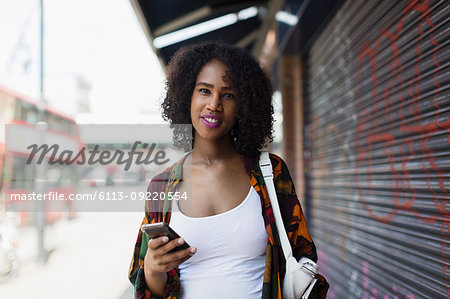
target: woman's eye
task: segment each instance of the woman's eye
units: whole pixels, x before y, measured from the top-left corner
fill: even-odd
[[[208,89],[202,88],[198,90],[200,91],[198,92],[205,94],[210,94],[210,91]]]
[[[226,93],[222,96],[229,99],[235,99],[235,95],[231,93]]]

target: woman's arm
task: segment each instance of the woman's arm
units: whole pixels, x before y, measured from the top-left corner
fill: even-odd
[[[280,208],[284,224],[292,247],[293,255],[297,260],[304,256],[309,258],[314,261],[317,261],[317,257],[316,248],[312,239],[309,234],[301,206],[296,193],[294,185],[287,166],[281,158],[274,154],[270,154],[271,161],[273,166],[274,182]]]
[[[128,276],[130,281],[134,286],[136,299],[167,298],[178,298],[180,295],[181,285],[178,272],[174,269],[171,270],[164,274],[166,277],[162,292],[159,292],[158,287],[153,286],[153,282],[157,285],[164,283],[163,275],[155,276],[154,273],[149,273],[147,278],[144,267],[144,262],[148,249],[148,243],[150,240],[147,235],[143,233],[139,227],[139,230],[129,270]],[[146,211],[141,226],[144,224],[153,223],[162,221],[162,214],[160,211],[159,201],[146,201]],[[169,173],[166,171],[151,180],[148,188],[148,192],[163,192]],[[148,207],[149,202],[154,206]],[[156,293],[150,292],[155,288]],[[162,279],[158,282],[159,277]]]
[[[195,249],[191,247],[171,253],[169,253],[171,250],[183,244],[184,240],[181,238],[177,238],[171,241],[170,242],[168,236],[163,236],[152,239],[148,242],[148,248],[144,260],[144,269],[145,279],[147,286],[152,293],[159,296],[163,296],[165,291],[165,287],[167,283],[167,272],[175,268],[180,264],[188,259],[195,253]]]
[[[148,239],[147,235],[139,231],[128,275],[130,281],[134,287],[135,299],[142,299],[165,298],[178,298],[180,294],[181,284],[179,278],[179,273],[174,269],[158,274],[156,272],[146,271],[145,263],[144,263],[148,249]],[[148,222],[147,218],[144,218],[142,224],[147,224]]]
[[[145,271],[145,267],[144,266],[144,271],[145,275],[146,283],[148,287],[152,292],[155,296],[163,296],[165,288],[165,286],[167,282],[167,274],[162,272],[151,272]]]

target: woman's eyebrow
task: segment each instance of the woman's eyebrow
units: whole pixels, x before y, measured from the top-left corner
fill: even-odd
[[[214,88],[214,85],[212,84],[207,83],[203,82],[198,82],[196,85],[196,86],[201,85],[203,85],[210,88]]]
[[[196,85],[196,86],[203,85],[210,88],[214,88],[214,85],[209,83],[203,82],[198,82]],[[225,87],[220,88],[223,90],[232,90],[234,91],[235,89],[233,87],[227,86]]]

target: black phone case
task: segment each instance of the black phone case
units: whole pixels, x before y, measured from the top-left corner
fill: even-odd
[[[171,228],[165,223],[163,223],[159,225],[161,226],[147,227],[143,227],[142,229],[151,239],[160,237],[161,236],[166,236],[168,237],[170,241],[181,237]],[[190,247],[190,245],[185,241],[183,244],[176,247],[169,251],[168,253],[172,253],[180,250],[185,249]]]

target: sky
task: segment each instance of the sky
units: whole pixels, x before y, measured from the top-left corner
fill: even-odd
[[[146,123],[163,122],[159,116],[159,105],[164,89],[164,73],[156,56],[153,52],[131,5],[129,0],[44,0],[45,36],[44,42],[45,56],[44,95],[49,104],[58,110],[75,117],[82,123]],[[39,96],[39,0],[1,0],[0,5],[0,39],[2,46],[0,50],[0,84],[36,98]],[[76,92],[74,88],[77,77],[81,77],[91,85],[89,96],[91,110],[89,114],[75,116],[75,102]]]

